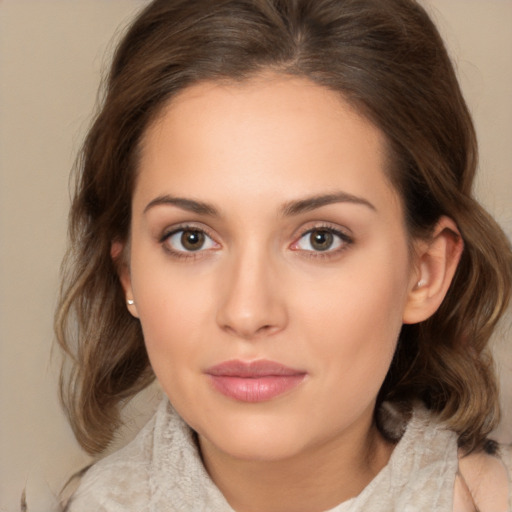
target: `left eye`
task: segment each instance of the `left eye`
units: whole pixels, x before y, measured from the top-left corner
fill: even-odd
[[[216,247],[217,244],[203,231],[196,229],[182,229],[169,234],[165,242],[171,249],[177,252],[195,252],[210,249]]]
[[[337,249],[341,248],[344,244],[348,242],[347,237],[342,234],[329,229],[314,229],[307,232],[294,244],[293,248],[299,250],[319,252],[335,251]]]

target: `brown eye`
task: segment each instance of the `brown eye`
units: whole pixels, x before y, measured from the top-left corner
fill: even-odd
[[[201,229],[187,228],[180,228],[164,236],[161,241],[168,250],[174,253],[179,253],[183,254],[195,252],[200,252],[212,249],[216,249],[220,247],[212,238]]]
[[[205,236],[204,232],[198,231],[187,230],[182,232],[181,239],[181,243],[184,249],[188,251],[196,251],[202,248],[205,242]]]
[[[333,228],[327,228],[319,227],[306,231],[291,247],[292,249],[306,252],[311,254],[324,252],[327,253],[335,253],[340,250],[349,245],[353,242],[352,238],[348,235],[341,231]]]
[[[334,242],[334,236],[331,232],[324,230],[315,230],[310,233],[309,238],[310,238],[309,242],[313,250],[318,251],[325,251],[331,248]]]

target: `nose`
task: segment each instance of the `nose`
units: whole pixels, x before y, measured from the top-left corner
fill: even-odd
[[[217,313],[217,324],[223,330],[234,336],[247,340],[253,340],[261,337],[276,334],[284,329],[288,321],[287,311],[284,299],[284,291],[279,279],[279,270],[278,265],[260,251],[247,249],[227,265],[228,269],[221,276],[222,281],[220,285],[221,293]]]

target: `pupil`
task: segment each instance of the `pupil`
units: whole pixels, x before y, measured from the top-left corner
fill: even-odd
[[[203,246],[205,237],[203,232],[197,231],[184,231],[181,237],[181,242],[184,248],[191,251],[199,250]]]
[[[320,251],[324,251],[330,248],[333,242],[333,236],[331,232],[325,231],[315,231],[311,233],[310,238],[311,246],[316,250]]]

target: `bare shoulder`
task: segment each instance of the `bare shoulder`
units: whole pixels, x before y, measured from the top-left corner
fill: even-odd
[[[481,452],[459,457],[459,474],[457,475],[454,492],[454,512],[472,512],[476,510],[480,512],[507,512],[509,508],[509,499],[511,491],[509,471],[512,454],[510,448],[502,448],[501,455],[494,456]]]

